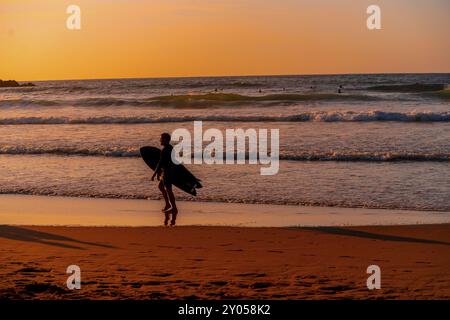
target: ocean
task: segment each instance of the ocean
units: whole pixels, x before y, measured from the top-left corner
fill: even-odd
[[[156,183],[150,181],[151,173],[139,156],[139,147],[146,145],[159,146],[159,134],[181,128],[193,130],[193,120],[203,120],[203,128],[276,128],[280,130],[280,170],[276,176],[260,176],[259,165],[188,165],[189,169],[202,180],[204,186],[196,197],[177,191],[178,198],[183,200],[248,203],[450,211],[450,74],[380,74],[376,75],[326,75],[124,79],[53,81],[36,81],[36,87],[0,88],[0,193],[108,198],[161,199]]]

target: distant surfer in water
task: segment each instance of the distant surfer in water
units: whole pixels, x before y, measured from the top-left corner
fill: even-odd
[[[172,175],[174,163],[172,161],[171,155],[173,147],[170,143],[171,137],[169,133],[162,133],[161,135],[160,142],[163,147],[160,155],[160,159],[152,177],[152,182],[157,175],[159,182],[158,186],[164,198],[165,202],[165,206],[162,210],[165,214],[165,218],[164,225],[167,226],[169,221],[170,213],[172,214],[172,218],[169,226],[174,226],[176,222],[176,218],[178,213],[174,194],[172,188]]]

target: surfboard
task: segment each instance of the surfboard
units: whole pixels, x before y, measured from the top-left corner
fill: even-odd
[[[181,164],[177,165],[174,165],[172,174],[173,178],[172,184],[184,191],[194,196],[197,194],[196,189],[202,188],[202,186],[199,179],[194,176],[188,169]],[[156,168],[160,158],[161,149],[149,146],[145,146],[140,148],[140,152],[141,156],[146,164],[154,171]]]

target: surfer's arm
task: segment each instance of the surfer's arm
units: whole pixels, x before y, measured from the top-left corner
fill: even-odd
[[[154,173],[152,177],[152,182],[156,176],[156,175],[160,174],[161,169],[164,158],[163,160],[163,153],[161,153],[160,159],[155,169]]]
[[[155,169],[155,171],[152,177],[152,179],[153,181],[155,176],[160,174],[161,173],[161,169],[167,167],[168,164],[170,160],[171,149],[164,148],[161,152],[159,161]]]
[[[161,161],[161,159],[158,163],[157,167],[156,167],[151,179],[153,181],[155,178],[157,174],[159,174],[161,166],[160,167]]]

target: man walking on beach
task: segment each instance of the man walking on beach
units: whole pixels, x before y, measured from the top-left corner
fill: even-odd
[[[176,222],[176,218],[178,213],[174,194],[172,188],[172,180],[173,168],[174,164],[172,160],[171,155],[173,147],[170,143],[171,137],[169,133],[162,133],[161,135],[160,142],[163,147],[158,164],[152,177],[152,182],[157,175],[159,182],[158,186],[164,198],[165,202],[165,206],[162,211],[165,213],[164,225],[167,226],[168,224],[170,213],[172,214],[172,218],[169,226],[174,226]]]

